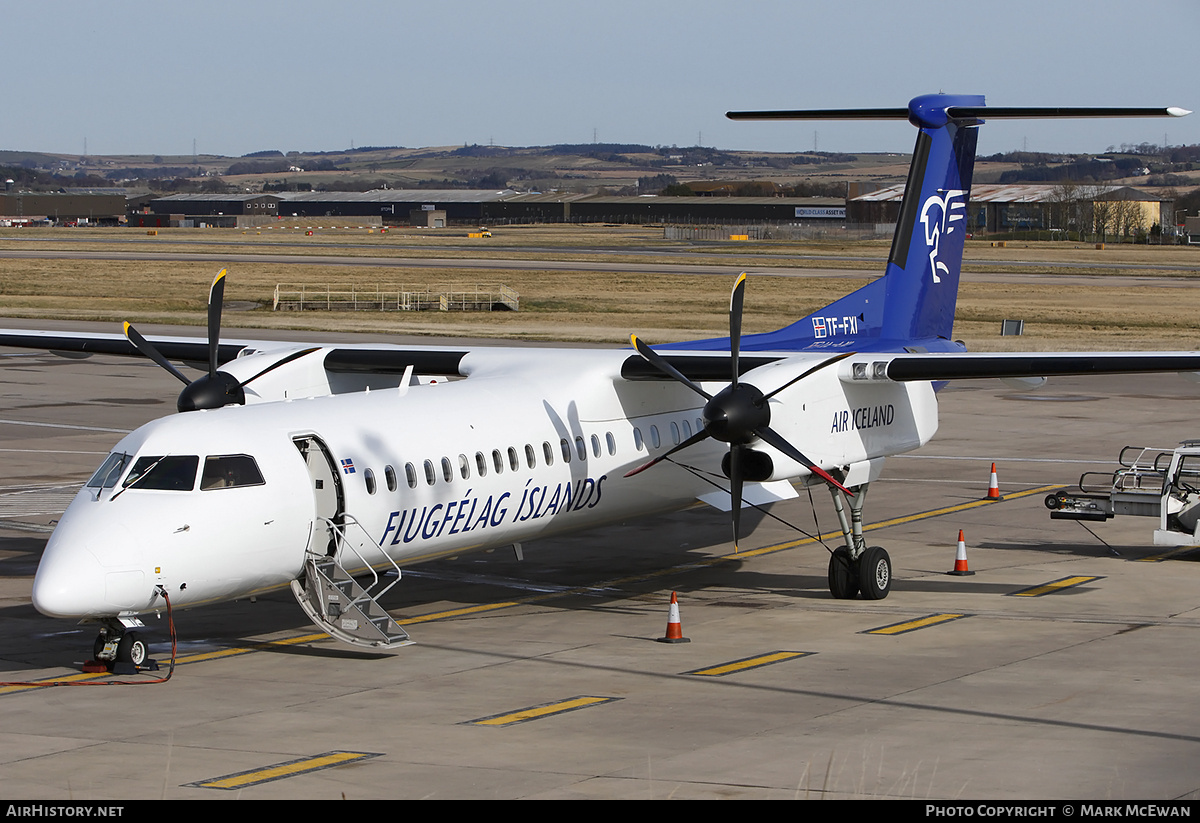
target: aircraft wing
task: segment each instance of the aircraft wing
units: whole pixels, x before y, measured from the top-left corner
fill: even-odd
[[[324,364],[327,370],[340,373],[402,374],[411,365],[415,374],[443,375],[459,373],[459,365],[467,350],[442,347],[355,346],[349,347],[327,347],[312,343],[256,340],[234,340],[219,343],[217,363],[223,365],[250,351],[289,348],[328,348]],[[0,329],[0,347],[46,350],[59,354],[84,357],[96,354],[145,357],[123,334],[99,333],[73,334],[58,332]],[[169,360],[201,365],[209,359],[209,343],[201,338],[160,336],[147,338],[151,344]]]

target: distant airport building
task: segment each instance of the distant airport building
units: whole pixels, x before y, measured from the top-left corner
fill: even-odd
[[[158,198],[129,220],[135,226],[169,225],[246,227],[284,220],[324,221],[333,225],[430,225],[481,225],[515,223],[599,222],[624,224],[745,225],[806,226],[824,228],[888,227],[897,221],[905,184],[897,184],[858,194],[867,186],[850,186],[851,199],[820,197],[616,196],[562,192],[526,193],[507,190],[431,189],[386,189],[363,192],[286,192],[237,195],[221,194],[185,194]],[[1029,184],[1007,185],[980,184],[973,188],[968,209],[968,231],[981,234],[1020,231],[1081,232],[1088,235],[1119,237],[1142,236],[1156,227],[1173,226],[1172,203],[1154,194],[1130,187]]]
[[[709,223],[791,223],[801,221],[844,222],[846,218],[845,200],[840,198],[623,196],[552,194],[515,194],[511,197],[488,203],[485,209],[486,222],[577,222],[650,223],[676,222],[700,224]]]
[[[1173,225],[1172,202],[1147,191],[1121,186],[1057,184],[982,184],[972,187],[968,213],[968,231],[989,234],[1022,231],[1082,231],[1091,235],[1125,237],[1148,233],[1156,225],[1160,227]],[[847,204],[848,221],[853,222],[897,222],[905,184],[896,184],[854,197]]]
[[[126,196],[124,190],[81,190],[58,192],[30,192],[8,189],[0,193],[0,226],[48,224],[63,225],[117,225],[124,220],[126,212]]]
[[[1187,244],[1192,245],[1200,245],[1200,217],[1185,217],[1184,230]]]
[[[214,227],[241,227],[275,219],[279,213],[279,195],[263,193],[239,195],[233,194],[202,194],[193,193],[172,195],[152,200],[148,206],[149,212],[130,215],[130,224],[139,227],[194,226],[204,225]]]
[[[492,223],[578,222],[648,223],[677,222],[704,224],[733,222],[788,223],[805,222],[840,223],[846,220],[846,203],[842,198],[605,196],[565,193],[521,193],[510,190],[423,189],[403,190],[384,189],[365,192],[309,192],[238,195],[187,194],[159,198],[151,202],[148,214],[136,218],[133,224],[150,226],[149,219],[168,220],[171,225],[247,226],[291,218],[365,221],[369,224],[409,225],[415,212],[433,213],[447,225],[485,225]]]

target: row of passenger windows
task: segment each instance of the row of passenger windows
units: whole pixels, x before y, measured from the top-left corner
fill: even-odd
[[[547,466],[552,466],[559,455],[564,463],[570,463],[573,459],[586,460],[590,451],[593,457],[599,458],[605,450],[609,456],[617,455],[617,442],[612,432],[605,432],[602,442],[600,435],[593,434],[585,440],[584,436],[576,436],[573,441],[562,437],[556,450],[550,441],[543,441],[540,451],[532,444],[525,444],[522,452],[512,445],[503,450],[494,448],[489,455],[481,451],[475,453],[473,461],[465,454],[459,454],[456,460],[443,456],[438,463],[431,459],[424,460],[420,467],[410,462],[404,465],[405,482],[410,489],[416,489],[422,481],[430,487],[441,481],[451,483],[458,477],[467,481],[471,476],[486,477],[490,471],[501,475],[505,470],[518,471],[523,463],[529,469],[536,469],[539,459]],[[688,419],[677,422],[671,420],[669,428],[672,442],[675,446],[692,435],[692,424]],[[389,492],[395,492],[399,484],[396,470],[390,465],[384,467],[384,481]],[[662,439],[657,425],[651,424],[648,429],[650,449],[662,448]],[[374,471],[368,468],[363,473],[368,494],[375,494],[378,489]],[[640,426],[633,429],[634,447],[636,451],[645,451],[646,445]],[[695,418],[696,431],[702,430],[702,420]]]

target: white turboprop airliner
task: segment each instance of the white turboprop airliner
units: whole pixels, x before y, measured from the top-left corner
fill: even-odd
[[[140,618],[173,606],[191,607],[242,598],[289,585],[318,627],[347,642],[390,648],[408,637],[375,602],[377,584],[364,591],[351,579],[444,556],[526,541],[689,505],[698,498],[731,509],[736,545],[741,507],[796,496],[793,482],[825,484],[832,494],[846,544],[830,554],[829,587],[835,598],[886,598],[892,580],[887,551],[864,545],[862,504],[886,457],[923,446],[938,429],[936,387],[955,378],[997,377],[1036,382],[1053,375],[1200,370],[1200,352],[971,355],[951,339],[978,125],[996,117],[1179,116],[1180,109],[987,109],[981,96],[931,95],[914,99],[906,109],[730,113],[736,119],[905,117],[920,129],[885,276],[775,333],[740,335],[745,276],[737,278],[730,304],[730,337],[652,349],[634,336],[634,351],[473,347],[309,346],[218,342],[224,271],[210,291],[208,339],[146,339],[126,323],[125,336],[0,332],[0,345],[149,356],[185,383],[178,414],[149,423],[122,439],[68,508],[48,542],[34,581],[33,604],[46,615],[99,622],[96,658],[139,663],[146,657]],[[191,383],[168,360],[209,361],[209,373]],[[462,378],[430,382],[423,374]]]

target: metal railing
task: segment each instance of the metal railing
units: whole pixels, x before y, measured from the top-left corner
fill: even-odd
[[[274,289],[273,310],[300,311],[519,311],[519,293],[504,284],[471,285],[457,284],[433,287],[415,286],[364,286],[302,285],[279,284]]]

